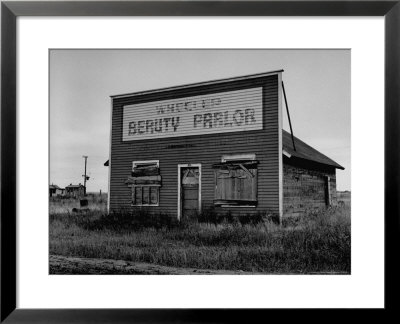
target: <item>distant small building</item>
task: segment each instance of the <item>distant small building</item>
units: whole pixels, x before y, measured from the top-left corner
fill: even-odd
[[[77,185],[75,185],[71,184],[65,187],[65,195],[71,197],[76,197],[74,198],[83,197],[84,195],[84,186],[80,183]]]
[[[56,185],[52,184],[50,185],[49,186],[49,197],[60,196],[64,195],[64,193],[65,189],[63,189]]]

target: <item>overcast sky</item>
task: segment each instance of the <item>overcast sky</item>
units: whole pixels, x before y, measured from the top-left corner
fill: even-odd
[[[87,192],[107,191],[108,168],[103,165],[108,158],[109,150],[109,143],[111,95],[140,91],[185,84],[283,69],[283,77],[289,105],[294,135],[345,167],[345,171],[337,170],[337,190],[350,190],[350,134],[351,117],[350,96],[350,50],[51,50],[50,55],[50,182],[63,187],[71,183],[76,184],[83,181],[84,162],[83,155],[88,155],[88,172],[90,179],[87,183]],[[283,128],[289,130],[285,109]]]

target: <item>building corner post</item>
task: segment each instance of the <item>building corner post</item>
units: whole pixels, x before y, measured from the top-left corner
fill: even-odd
[[[111,172],[112,162],[111,158],[112,138],[112,126],[113,106],[113,98],[111,98],[110,113],[110,125],[109,132],[110,130],[109,137],[109,149],[108,176],[108,186],[107,205],[107,213],[110,213],[110,197],[111,191],[110,193],[111,185]]]
[[[283,212],[283,148],[282,129],[283,125],[282,116],[282,90],[283,92],[282,86],[283,82],[282,81],[282,71],[278,75],[278,146],[279,146],[278,150],[279,158],[278,156],[279,164],[279,224],[282,224]]]

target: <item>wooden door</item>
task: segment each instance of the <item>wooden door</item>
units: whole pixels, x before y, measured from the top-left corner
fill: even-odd
[[[181,198],[182,214],[183,218],[190,218],[194,217],[198,214],[199,210],[199,167],[185,167],[181,169]]]

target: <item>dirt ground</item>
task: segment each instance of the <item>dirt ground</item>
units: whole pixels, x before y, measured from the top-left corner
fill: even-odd
[[[49,274],[93,274],[102,275],[106,274],[119,275],[130,275],[134,274],[139,275],[266,275],[266,273],[256,272],[217,270],[198,269],[188,268],[178,268],[146,263],[131,262],[120,260],[103,259],[68,257],[54,255],[50,255],[49,260]],[[300,272],[296,274],[334,275],[347,275],[347,272],[341,272],[333,271],[331,272],[310,272],[306,273]],[[293,275],[295,273],[289,273]]]
[[[177,268],[158,265],[145,263],[130,262],[121,260],[101,259],[82,258],[74,257],[69,257],[50,255],[49,260],[49,273],[53,274],[122,274],[157,275],[210,275],[221,274],[223,275],[258,274],[253,272],[235,271],[198,269],[184,268]]]

